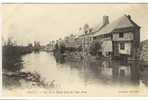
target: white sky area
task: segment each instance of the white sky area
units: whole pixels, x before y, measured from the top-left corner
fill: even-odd
[[[41,44],[47,44],[49,41],[54,40],[61,38],[63,38],[71,34],[77,34],[81,26],[82,28],[84,24],[89,24],[89,26],[94,27],[102,22],[102,16],[106,15],[109,16],[109,21],[111,22],[116,19],[124,15],[125,14],[129,14],[134,21],[140,26],[141,26],[141,40],[143,40],[148,39],[148,4],[3,4],[2,11],[3,11],[2,34],[4,40],[5,40],[9,37],[10,37],[17,41],[17,44],[25,45],[29,43],[33,43],[33,41],[40,41]]]

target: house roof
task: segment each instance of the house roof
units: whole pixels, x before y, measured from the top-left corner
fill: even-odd
[[[135,22],[131,20],[130,16],[125,15],[121,17],[109,24],[105,26],[103,27],[105,28],[103,28],[99,31],[94,34],[93,37],[104,34],[107,34],[112,32],[117,29],[127,28],[132,27],[139,27]]]
[[[105,26],[107,25],[103,23],[101,23],[96,25],[92,28],[92,32],[88,34],[82,34],[78,36],[80,37],[91,36],[95,34],[95,33],[99,31]]]
[[[100,30],[103,25],[103,23],[99,23],[101,24],[98,24],[94,27],[92,32],[96,32]]]

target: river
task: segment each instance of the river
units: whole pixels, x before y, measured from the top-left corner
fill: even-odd
[[[4,80],[9,81],[6,83],[12,83],[14,85],[13,86],[9,86],[12,87],[7,89],[11,91],[14,90],[15,92],[17,88],[22,90],[22,88],[25,89],[31,89],[29,88],[36,89],[34,88],[44,89],[51,90],[49,89],[64,90],[69,90],[67,91],[75,90],[78,92],[77,90],[83,90],[83,92],[91,92],[87,94],[94,95],[103,95],[107,93],[108,94],[112,93],[112,91],[116,91],[115,93],[119,92],[119,88],[125,89],[129,89],[129,86],[139,87],[141,78],[139,72],[139,67],[138,62],[129,62],[126,64],[122,64],[122,61],[114,61],[105,59],[103,60],[88,60],[72,61],[67,59],[67,60],[60,62],[56,59],[52,52],[46,52],[42,51],[37,53],[35,52],[28,54],[22,56],[22,66],[23,66],[20,72],[24,72],[37,73],[40,77],[41,81],[42,81],[48,85],[50,87],[44,87],[36,85],[31,81],[26,81],[26,80],[22,78],[12,77],[4,78]],[[99,93],[101,89],[102,93]],[[90,91],[96,91],[95,93]],[[8,94],[8,91],[5,93]],[[15,87],[14,84],[16,85]]]
[[[38,53],[33,53],[23,56],[23,58],[22,58],[24,62],[23,67],[24,65],[24,67],[23,71],[30,72],[37,72],[45,82],[49,82],[49,83],[54,80],[55,81],[54,83],[61,86],[61,85],[68,86],[66,85],[79,84],[84,84],[83,80],[80,76],[81,73],[77,69],[73,69],[67,64],[61,64],[57,63],[52,53],[42,52]]]
[[[81,86],[85,87],[92,86],[100,86],[104,85],[107,86],[111,86],[116,84],[120,85],[124,83],[124,85],[128,85],[132,83],[136,83],[137,84],[139,80],[135,75],[137,75],[137,72],[132,72],[131,69],[131,65],[127,65],[125,66],[118,64],[116,65],[115,63],[104,60],[105,61],[96,61],[98,62],[93,61],[83,62],[85,61],[73,62],[67,61],[63,63],[57,63],[55,58],[52,53],[42,52],[36,53],[32,52],[34,53],[28,54],[22,57],[23,63],[23,67],[22,71],[25,72],[34,72],[38,73],[41,77],[41,79],[47,83],[51,83],[53,80],[55,85],[56,84],[57,87],[66,88],[64,87]],[[135,76],[134,77],[134,78],[131,77]]]

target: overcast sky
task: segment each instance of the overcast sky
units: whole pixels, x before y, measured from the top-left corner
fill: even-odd
[[[109,17],[110,22],[111,22],[116,19],[125,14],[130,14],[132,19],[139,25],[141,26],[141,40],[143,40],[148,39],[148,4],[117,4],[10,4],[3,4],[3,22],[2,24],[3,28],[2,33],[3,31],[3,36],[4,38],[11,37],[15,40],[16,40],[18,44],[27,44],[30,42],[37,41],[37,40],[41,42],[41,44],[45,44],[49,42],[51,40],[55,40],[59,38],[62,38],[71,34],[72,33],[77,33],[80,27],[84,27],[82,26],[87,23],[88,24],[92,27],[93,27],[102,22],[102,16],[104,15],[108,15]]]

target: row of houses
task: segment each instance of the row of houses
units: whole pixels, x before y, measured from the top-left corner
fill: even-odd
[[[133,60],[138,59],[138,55],[140,44],[140,26],[135,23],[132,19],[130,15],[124,15],[112,22],[109,21],[109,17],[107,16],[103,16],[103,21],[97,27],[91,28],[86,24],[84,25],[82,34],[78,36],[76,35],[71,35],[67,37],[66,36],[64,40],[61,40],[65,47],[72,47],[77,48],[82,47],[84,53],[85,52],[89,52],[89,49],[93,42],[94,43],[98,43],[98,45],[101,45],[101,49],[98,50],[103,56],[108,57],[106,56],[111,56],[114,58],[120,58],[124,60],[125,59],[129,59]]]

